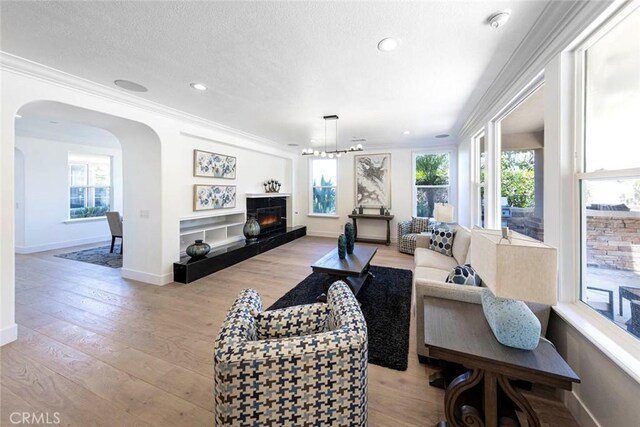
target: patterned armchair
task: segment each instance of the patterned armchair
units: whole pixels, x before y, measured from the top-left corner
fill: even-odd
[[[433,225],[429,218],[419,217],[412,217],[412,219],[410,220],[398,222],[398,234],[397,238],[398,246],[398,250],[403,253],[414,254],[416,246],[416,239],[418,234],[425,232],[432,231]]]
[[[257,425],[280,426],[286,425],[315,426],[322,425],[367,426],[367,327],[358,303],[350,289],[343,281],[337,281],[330,287],[326,304],[318,303],[262,312],[262,304],[259,294],[254,289],[245,289],[240,293],[227,315],[215,343],[214,358],[214,373],[215,417],[217,426],[252,426]]]

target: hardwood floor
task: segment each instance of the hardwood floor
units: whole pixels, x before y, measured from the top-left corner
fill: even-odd
[[[70,251],[64,250],[16,256],[16,316],[19,327],[19,340],[0,349],[0,426],[10,425],[11,412],[48,413],[50,418],[57,412],[61,425],[154,426],[201,426],[213,424],[213,382],[212,351],[213,341],[229,307],[241,289],[251,286],[259,291],[266,308],[311,272],[309,265],[334,247],[334,239],[305,237],[187,285],[178,284],[156,287],[122,279],[119,270],[53,257],[54,253]],[[443,418],[443,391],[427,386],[431,369],[418,363],[415,353],[415,326],[412,321],[408,371],[400,372],[369,364],[369,418],[371,426],[418,426],[433,425]],[[565,407],[548,397],[532,396],[532,403],[540,413],[545,426],[577,426]],[[413,257],[397,252],[395,247],[380,246],[372,264],[412,269]]]

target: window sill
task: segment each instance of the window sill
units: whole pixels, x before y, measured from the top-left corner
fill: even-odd
[[[631,377],[640,383],[640,340],[623,330],[612,322],[598,314],[581,302],[573,303],[560,303],[552,309],[564,320],[572,326]]]
[[[339,219],[340,217],[339,215],[331,214],[308,214],[307,217],[313,217],[324,218],[328,218]]]
[[[65,224],[82,223],[87,222],[100,221],[104,221],[106,220],[106,216],[101,216],[103,217],[94,217],[84,218],[70,219],[62,221]]]

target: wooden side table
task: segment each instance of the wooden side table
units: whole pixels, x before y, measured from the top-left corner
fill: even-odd
[[[391,241],[390,240],[390,222],[394,217],[394,215],[365,214],[351,214],[347,216],[352,219],[354,227],[354,237],[356,242],[373,243],[383,243],[389,246]],[[380,239],[376,239],[358,238],[357,218],[358,219],[385,220],[387,224],[386,240]]]
[[[425,328],[425,344],[431,358],[462,365],[466,371],[448,383],[445,394],[445,407],[446,421],[438,424],[456,427],[475,425],[497,427],[499,419],[510,416],[507,410],[517,408],[525,414],[530,426],[541,427],[540,421],[527,400],[513,385],[512,381],[521,380],[569,390],[574,382],[579,383],[579,378],[550,343],[542,340],[535,350],[522,350],[504,346],[497,341],[486,320],[481,305],[437,298],[425,298],[423,307]]]

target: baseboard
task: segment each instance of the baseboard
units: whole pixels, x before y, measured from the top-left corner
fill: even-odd
[[[15,246],[15,252],[19,254],[27,254],[46,251],[71,247],[88,244],[104,242],[109,242],[111,239],[111,234],[101,236],[97,236],[81,239],[37,245],[29,246]]]
[[[0,346],[4,346],[4,345],[14,341],[17,340],[17,324],[13,324],[7,328],[3,329],[0,330]]]
[[[601,426],[581,400],[580,397],[576,395],[575,391],[564,391],[564,403],[580,426],[585,427],[601,427]]]
[[[162,286],[173,282],[173,274],[172,272],[160,275],[149,273],[139,271],[125,268],[121,268],[121,276],[124,278],[134,280],[145,283],[155,285]]]

